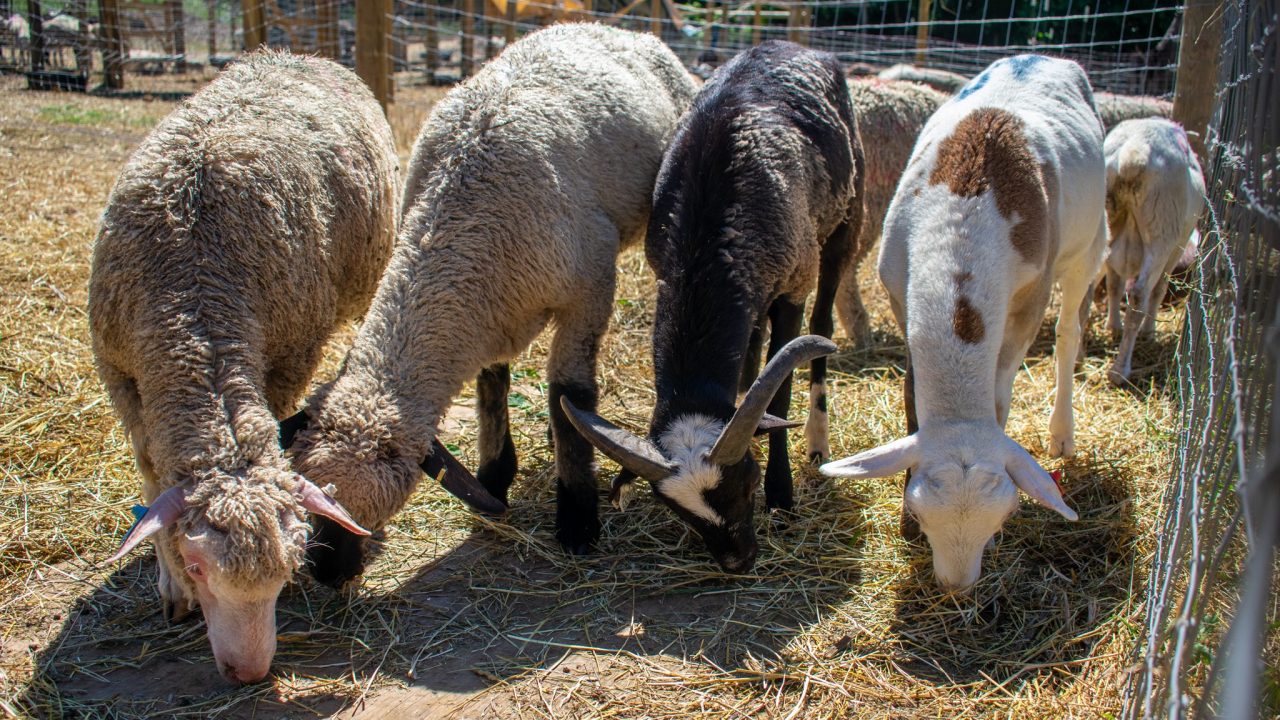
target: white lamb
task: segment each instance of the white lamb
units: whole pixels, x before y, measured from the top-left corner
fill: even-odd
[[[1121,342],[1108,377],[1117,386],[1129,381],[1133,351],[1138,335],[1148,336],[1154,332],[1154,318],[1167,289],[1167,276],[1183,258],[1196,223],[1205,205],[1205,187],[1201,169],[1183,128],[1174,122],[1157,118],[1121,122],[1106,138],[1104,147],[1107,172],[1107,207],[1112,247],[1106,261],[1109,308],[1108,328],[1114,333],[1121,332],[1121,287],[1128,298]]]
[[[1050,455],[1073,454],[1072,373],[1081,334],[1080,315],[1106,248],[1105,187],[1101,126],[1086,75],[1076,63],[1029,54],[995,62],[937,111],[922,132],[886,219],[879,270],[910,351],[905,393],[909,437],[822,467],[829,476],[880,477],[911,469],[905,493],[905,510],[916,518],[932,546],[935,576],[944,587],[966,589],[979,579],[983,548],[1018,506],[1017,488],[1070,520],[1077,519],[1053,480],[1026,451],[1005,434],[1014,376],[1041,323],[1055,281],[1061,286],[1063,299],[1056,344],[1057,398],[1050,422]]]

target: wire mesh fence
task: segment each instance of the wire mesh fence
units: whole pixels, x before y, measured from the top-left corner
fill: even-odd
[[[1278,252],[1280,248],[1277,153],[1280,130],[1274,112],[1280,100],[1280,79],[1276,72],[1279,3],[1269,0],[1256,3],[1232,2],[1224,5],[1219,105],[1207,136],[1209,208],[1201,226],[1204,256],[1194,279],[1177,366],[1180,418],[1172,479],[1167,497],[1163,530],[1147,588],[1148,612],[1136,671],[1127,694],[1127,717],[1254,717],[1258,711],[1247,706],[1260,688],[1263,717],[1280,714],[1276,670],[1280,656],[1275,630],[1280,616],[1272,588],[1273,552],[1280,512],[1276,464],[1280,459],[1272,439],[1277,353]],[[1255,555],[1242,595],[1252,600],[1238,616],[1233,608],[1248,551]],[[1221,643],[1227,627],[1236,622],[1229,644]]]
[[[1087,0],[955,0],[800,0],[795,2],[634,0],[360,0],[81,0],[0,2],[0,67],[28,72],[34,84],[146,92],[190,92],[239,52],[261,45],[318,53],[367,70],[402,105],[430,101],[408,89],[459,81],[521,36],[555,22],[591,20],[658,35],[695,71],[706,73],[745,47],[771,39],[789,39],[836,53],[852,74],[873,72],[901,62],[969,76],[999,57],[1026,50],[1074,58],[1086,68],[1096,88],[1110,92],[1168,97],[1173,92],[1183,31],[1181,5],[1153,0],[1092,3]],[[1194,276],[1177,368],[1180,420],[1159,548],[1146,581],[1147,613],[1134,641],[1134,663],[1124,700],[1125,717],[1175,717],[1240,712],[1216,700],[1215,687],[1230,701],[1260,697],[1262,712],[1280,715],[1280,647],[1272,552],[1280,519],[1280,451],[1268,453],[1280,336],[1276,321],[1280,235],[1277,108],[1278,0],[1221,4],[1223,37],[1217,113],[1206,137],[1211,210],[1202,224],[1203,254]],[[1229,626],[1235,653],[1222,651]],[[385,57],[385,65],[368,65],[370,58]],[[1253,687],[1237,687],[1240,678],[1252,679]]]

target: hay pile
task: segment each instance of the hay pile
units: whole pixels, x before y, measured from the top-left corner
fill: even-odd
[[[6,78],[0,101],[0,359],[0,709],[17,716],[309,717],[342,711],[357,717],[435,717],[452,710],[465,717],[874,717],[1100,717],[1115,712],[1144,612],[1142,597],[1170,455],[1173,401],[1164,384],[1181,310],[1161,318],[1158,345],[1139,347],[1133,391],[1110,388],[1100,312],[1076,392],[1079,458],[1046,466],[1063,469],[1068,500],[1082,516],[1069,524],[1025,501],[985,561],[986,574],[970,598],[951,598],[934,591],[926,548],[905,544],[897,534],[901,480],[827,481],[805,465],[801,440],[796,442],[797,511],[790,520],[758,517],[762,551],[752,576],[723,576],[691,534],[644,489],[627,514],[605,509],[601,550],[587,559],[565,556],[553,540],[554,498],[546,433],[545,336],[515,364],[510,408],[521,465],[509,518],[500,524],[475,518],[435,485],[426,484],[386,533],[385,546],[358,595],[343,598],[300,577],[281,597],[279,650],[272,684],[232,689],[218,679],[200,621],[167,627],[158,615],[151,552],[138,552],[118,567],[98,567],[126,530],[140,485],[128,447],[93,371],[84,309],[91,241],[109,186],[134,144],[171,105],[25,93]],[[870,352],[842,351],[832,362],[833,451],[840,457],[900,435],[903,346],[868,267],[864,281],[878,339]],[[625,255],[614,324],[601,357],[602,409],[635,429],[643,427],[653,400],[648,338],[653,281],[639,252]],[[1052,391],[1051,326],[1046,323],[1017,382],[1009,432],[1043,459]],[[468,391],[444,423],[444,435],[474,465],[475,420]],[[394,124],[406,155],[417,123],[439,91],[402,92]],[[346,343],[331,347],[323,375],[331,375]],[[806,408],[805,383],[796,383],[793,415]],[[602,494],[613,465],[602,460]]]

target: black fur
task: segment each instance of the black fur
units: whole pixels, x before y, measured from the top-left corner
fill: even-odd
[[[549,386],[550,413],[557,458],[557,538],[568,551],[581,555],[589,553],[599,536],[598,493],[594,472],[594,447],[577,432],[562,409],[560,398],[567,397],[578,408],[594,412],[597,404],[597,389],[585,385],[551,382]]]
[[[313,577],[322,584],[339,589],[351,579],[363,574],[365,562],[365,538],[355,535],[330,519],[318,515],[312,517],[314,531],[307,545],[307,563]]]
[[[694,412],[728,421],[734,412],[737,391],[756,377],[766,318],[770,324],[769,357],[800,333],[806,288],[787,298],[780,293],[812,270],[803,258],[820,256],[819,291],[811,322],[813,332],[831,337],[834,292],[861,222],[863,155],[847,87],[836,57],[786,42],[768,42],[741,54],[719,70],[702,89],[668,149],[659,174],[646,244],[646,254],[659,282],[653,349],[657,398],[649,434],[656,440],[676,417]],[[751,520],[752,498],[761,471],[749,452],[739,463],[722,468],[722,482],[705,497],[727,522],[720,528],[677,508],[677,513],[702,535],[713,555],[729,570],[748,570],[756,548]],[[765,483],[767,505],[772,508],[791,508],[792,488],[785,430],[772,431]],[[800,134],[810,153],[745,153],[735,149],[746,136],[757,141],[787,131]],[[788,229],[803,225],[818,207],[838,226],[825,237],[798,237]],[[789,176],[807,202],[776,195],[776,173]],[[789,381],[777,394],[768,412],[785,418],[790,398]],[[814,364],[815,378],[825,375],[825,360]],[[826,172],[807,175],[810,166],[822,166]],[[665,503],[660,482],[655,490]]]
[[[508,503],[508,490],[516,475],[518,462],[517,455],[510,432],[509,421],[508,398],[510,386],[510,370],[507,364],[499,364],[483,370],[477,378],[477,409],[479,421],[479,442],[480,454],[477,480],[496,498]],[[494,453],[494,445],[500,448]]]

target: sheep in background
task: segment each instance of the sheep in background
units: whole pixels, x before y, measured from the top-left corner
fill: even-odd
[[[230,680],[253,682],[267,675],[275,647],[275,603],[280,590],[303,561],[307,510],[364,533],[323,491],[291,470],[279,446],[276,418],[290,411],[318,365],[325,341],[341,321],[354,318],[366,308],[393,246],[399,172],[396,151],[380,107],[356,75],[327,60],[264,51],[244,57],[163,120],[135,152],[112,191],[94,250],[88,313],[97,367],[134,448],[149,508],[112,560],[154,535],[159,563],[159,590],[166,618],[178,619],[200,605],[219,670]]]
[[[1072,521],[1077,518],[1052,479],[1023,448],[1005,434],[1014,376],[1039,328],[1055,281],[1063,288],[1056,347],[1057,396],[1050,422],[1050,455],[1070,456],[1074,451],[1071,399],[1074,364],[1081,335],[1081,313],[1106,249],[1105,178],[1101,128],[1086,75],[1076,63],[1034,55],[1023,55],[995,62],[938,111],[922,132],[886,219],[879,269],[895,315],[909,343],[909,360],[904,392],[909,436],[821,468],[833,476],[880,477],[910,470],[903,503],[932,545],[935,576],[943,587],[968,588],[980,577],[982,550],[1018,505],[1017,488]]]
[[[955,72],[934,68],[922,67],[903,63],[894,65],[879,72],[878,77],[884,80],[914,82],[924,84],[943,93],[952,94],[964,87],[970,81],[967,76]]]
[[[1169,118],[1172,113],[1172,102],[1155,97],[1123,95],[1096,91],[1095,98],[1099,116],[1104,126],[1104,132],[1110,132],[1120,123],[1127,120],[1158,117]]]
[[[824,460],[829,456],[824,356],[833,351],[831,309],[842,270],[861,223],[862,153],[855,116],[836,56],[813,51],[790,42],[770,41],[739,54],[710,79],[693,103],[664,158],[655,193],[645,252],[658,281],[653,344],[656,402],[646,441],[563,399],[570,418],[585,437],[629,471],[614,483],[617,503],[624,506],[631,476],[646,477],[660,499],[701,535],[716,560],[729,572],[746,572],[758,553],[752,516],[760,470],[749,449],[754,435],[767,431],[771,443],[764,483],[767,508],[789,510],[794,502],[786,433],[792,369],[810,360],[810,408],[806,432],[811,459]],[[816,282],[817,294],[809,324],[814,336],[799,337],[805,300]],[[769,326],[769,364],[757,378],[766,320]]]
[[[295,467],[318,483],[334,483],[338,498],[366,528],[379,529],[403,506],[421,478],[421,465],[433,463],[437,423],[468,379],[477,378],[481,504],[503,508],[518,465],[507,418],[508,364],[550,321],[555,327],[547,374],[557,477],[557,538],[570,552],[585,553],[600,535],[592,447],[569,424],[559,403],[562,396],[591,411],[596,405],[595,357],[614,305],[616,254],[641,236],[647,222],[655,177],[666,145],[696,88],[676,56],[655,37],[598,25],[565,23],[524,37],[436,104],[414,147],[401,231],[394,256],[340,375],[307,403],[308,425],[298,433],[293,448]],[[323,582],[339,587],[363,573],[364,549],[360,537],[324,521],[311,552],[313,574]]]
[[[1129,381],[1133,349],[1139,335],[1148,336],[1154,332],[1154,321],[1167,287],[1167,274],[1184,259],[1196,223],[1205,206],[1205,185],[1200,166],[1182,127],[1165,119],[1147,119],[1122,122],[1107,136],[1104,147],[1107,173],[1107,205],[1112,245],[1106,261],[1109,308],[1108,327],[1113,334],[1121,331],[1121,296],[1124,291],[1128,305],[1123,324],[1123,337],[1107,378],[1118,386]]]
[[[915,139],[934,112],[949,99],[948,95],[917,83],[871,79],[850,79],[847,83],[865,154],[865,187],[862,195],[864,208],[861,232],[856,235],[840,284],[836,301],[837,314],[846,334],[856,347],[864,347],[870,342],[870,322],[862,301],[857,276],[860,265],[880,238],[885,215],[910,156]]]

